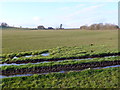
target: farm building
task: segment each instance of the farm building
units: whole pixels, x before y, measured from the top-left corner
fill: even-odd
[[[36,28],[40,29],[45,29],[45,27],[41,25]]]

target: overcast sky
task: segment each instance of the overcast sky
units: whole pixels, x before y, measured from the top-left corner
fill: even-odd
[[[1,0],[0,6],[1,8],[0,10],[2,11],[0,14],[0,22],[5,22],[9,24],[10,25],[28,27],[36,27],[39,25],[43,25],[47,28],[48,27],[55,27],[53,28],[59,27],[60,24],[63,24],[63,27],[66,28],[78,28],[82,25],[89,25],[95,23],[107,23],[118,24],[118,0],[104,0],[100,2],[100,0],[92,0],[96,2],[88,2],[88,0],[86,0],[83,2],[80,1],[80,0],[72,2],[71,0],[68,0],[65,2],[61,0],[62,1],[48,0],[44,0],[44,2],[40,1],[39,2],[36,0],[33,2],[33,0],[32,0],[28,2],[27,0],[15,2],[14,0],[8,0],[9,2]],[[104,2],[105,1],[107,2]]]

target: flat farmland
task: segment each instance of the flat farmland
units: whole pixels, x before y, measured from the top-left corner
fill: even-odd
[[[93,44],[96,45],[104,45],[106,49],[107,48],[108,48],[112,50],[117,50],[118,48],[118,30],[2,30],[2,49],[3,53],[7,54],[8,53],[14,53],[28,51],[32,51],[36,50],[47,49],[54,48],[60,46],[81,46]]]
[[[10,87],[19,88],[32,88],[30,87],[37,88],[58,88],[62,87],[67,88],[71,88],[75,87],[82,88],[117,88],[119,87],[118,80],[119,79],[118,72],[120,68],[120,53],[118,50],[118,30],[24,30],[20,29],[22,30],[2,30],[2,49],[3,53],[0,57],[1,58],[0,63],[0,69],[2,73],[0,75],[2,82],[0,85],[3,89],[6,88],[12,88]]]

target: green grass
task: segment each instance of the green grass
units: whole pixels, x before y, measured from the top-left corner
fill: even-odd
[[[38,61],[48,60],[63,59],[63,60],[66,59],[81,58],[88,57],[86,58],[91,57],[97,57],[111,55],[115,55],[119,53],[117,49],[117,51],[113,49],[109,49],[107,46],[103,45],[99,45],[95,46],[97,45],[92,46],[88,45],[83,45],[85,46],[77,47],[58,47],[51,49],[45,50],[45,49],[38,51],[34,51],[22,52],[16,53],[4,54],[3,53],[1,57],[3,57],[2,60],[2,62],[22,62],[20,61],[24,62],[27,61],[31,62],[36,61],[40,60]],[[44,52],[48,52],[51,54],[48,56],[42,56],[41,53],[46,53]],[[31,57],[23,57],[27,55],[34,55]],[[18,58],[12,58],[16,56],[16,57],[20,57]]]
[[[45,75],[36,75],[36,74],[32,76],[26,77],[28,76],[20,77],[4,78],[2,81],[2,87],[5,88],[33,88],[31,87],[36,88],[75,88],[73,87],[78,88],[118,88],[119,86],[118,79],[120,78],[118,72],[120,70],[120,66],[119,68],[110,68],[97,70],[89,69],[91,70],[86,70],[78,72],[59,73],[53,73]]]
[[[4,55],[6,54],[5,58],[8,59],[12,60],[10,57],[14,56],[14,52],[18,54],[15,55],[21,56],[27,54],[33,54],[40,53],[42,49],[43,50],[45,49],[49,51],[51,55],[46,57],[47,58],[51,57],[55,58],[68,57],[73,56],[73,57],[78,55],[79,56],[81,52],[81,50],[86,52],[91,55],[92,54],[97,54],[102,53],[102,54],[106,53],[110,51],[110,53],[119,51],[118,50],[118,30],[19,30],[12,30],[8,29],[10,30],[3,30],[2,33],[2,48]],[[119,68],[112,68],[96,70],[87,70],[79,72],[58,73],[53,73],[45,75],[39,75],[35,74],[34,76],[26,77],[28,76],[22,77],[18,77],[6,78],[2,79],[2,87],[6,87],[13,88],[11,87],[20,88],[32,88],[30,87],[39,88],[60,88],[58,87],[67,88],[74,88],[72,87],[81,88],[115,88],[119,87],[118,85],[118,81],[119,77],[118,76],[118,71],[120,70],[120,66]],[[60,62],[51,62],[48,64],[46,63],[42,64],[38,64],[38,66],[46,66],[62,64],[73,64],[87,62],[103,61],[107,60],[110,61],[115,60],[115,56],[111,58],[102,59],[97,59],[82,61],[74,61],[72,60]],[[0,67],[4,69],[3,70],[15,68],[23,68],[27,66],[28,68],[33,66],[34,68],[34,65],[28,64],[29,65],[17,66],[8,66]],[[91,48],[90,44],[92,43],[94,44]],[[92,53],[91,54],[91,50],[96,51]],[[79,47],[83,46],[82,47],[82,48]],[[13,53],[13,54],[11,54],[9,53]],[[23,59],[22,56],[21,59]],[[31,51],[29,52],[26,51]]]
[[[96,45],[103,45],[107,46],[104,48],[108,48],[112,50],[116,49],[117,51],[118,47],[118,30],[32,30],[3,30],[2,33],[2,47],[3,53],[14,53],[28,51],[32,51],[36,50],[47,49],[54,48],[60,46],[75,46],[88,45],[92,43]]]

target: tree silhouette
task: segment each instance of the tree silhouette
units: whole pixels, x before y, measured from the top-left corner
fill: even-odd
[[[8,24],[3,22],[2,24],[1,22],[1,27],[8,27]]]

